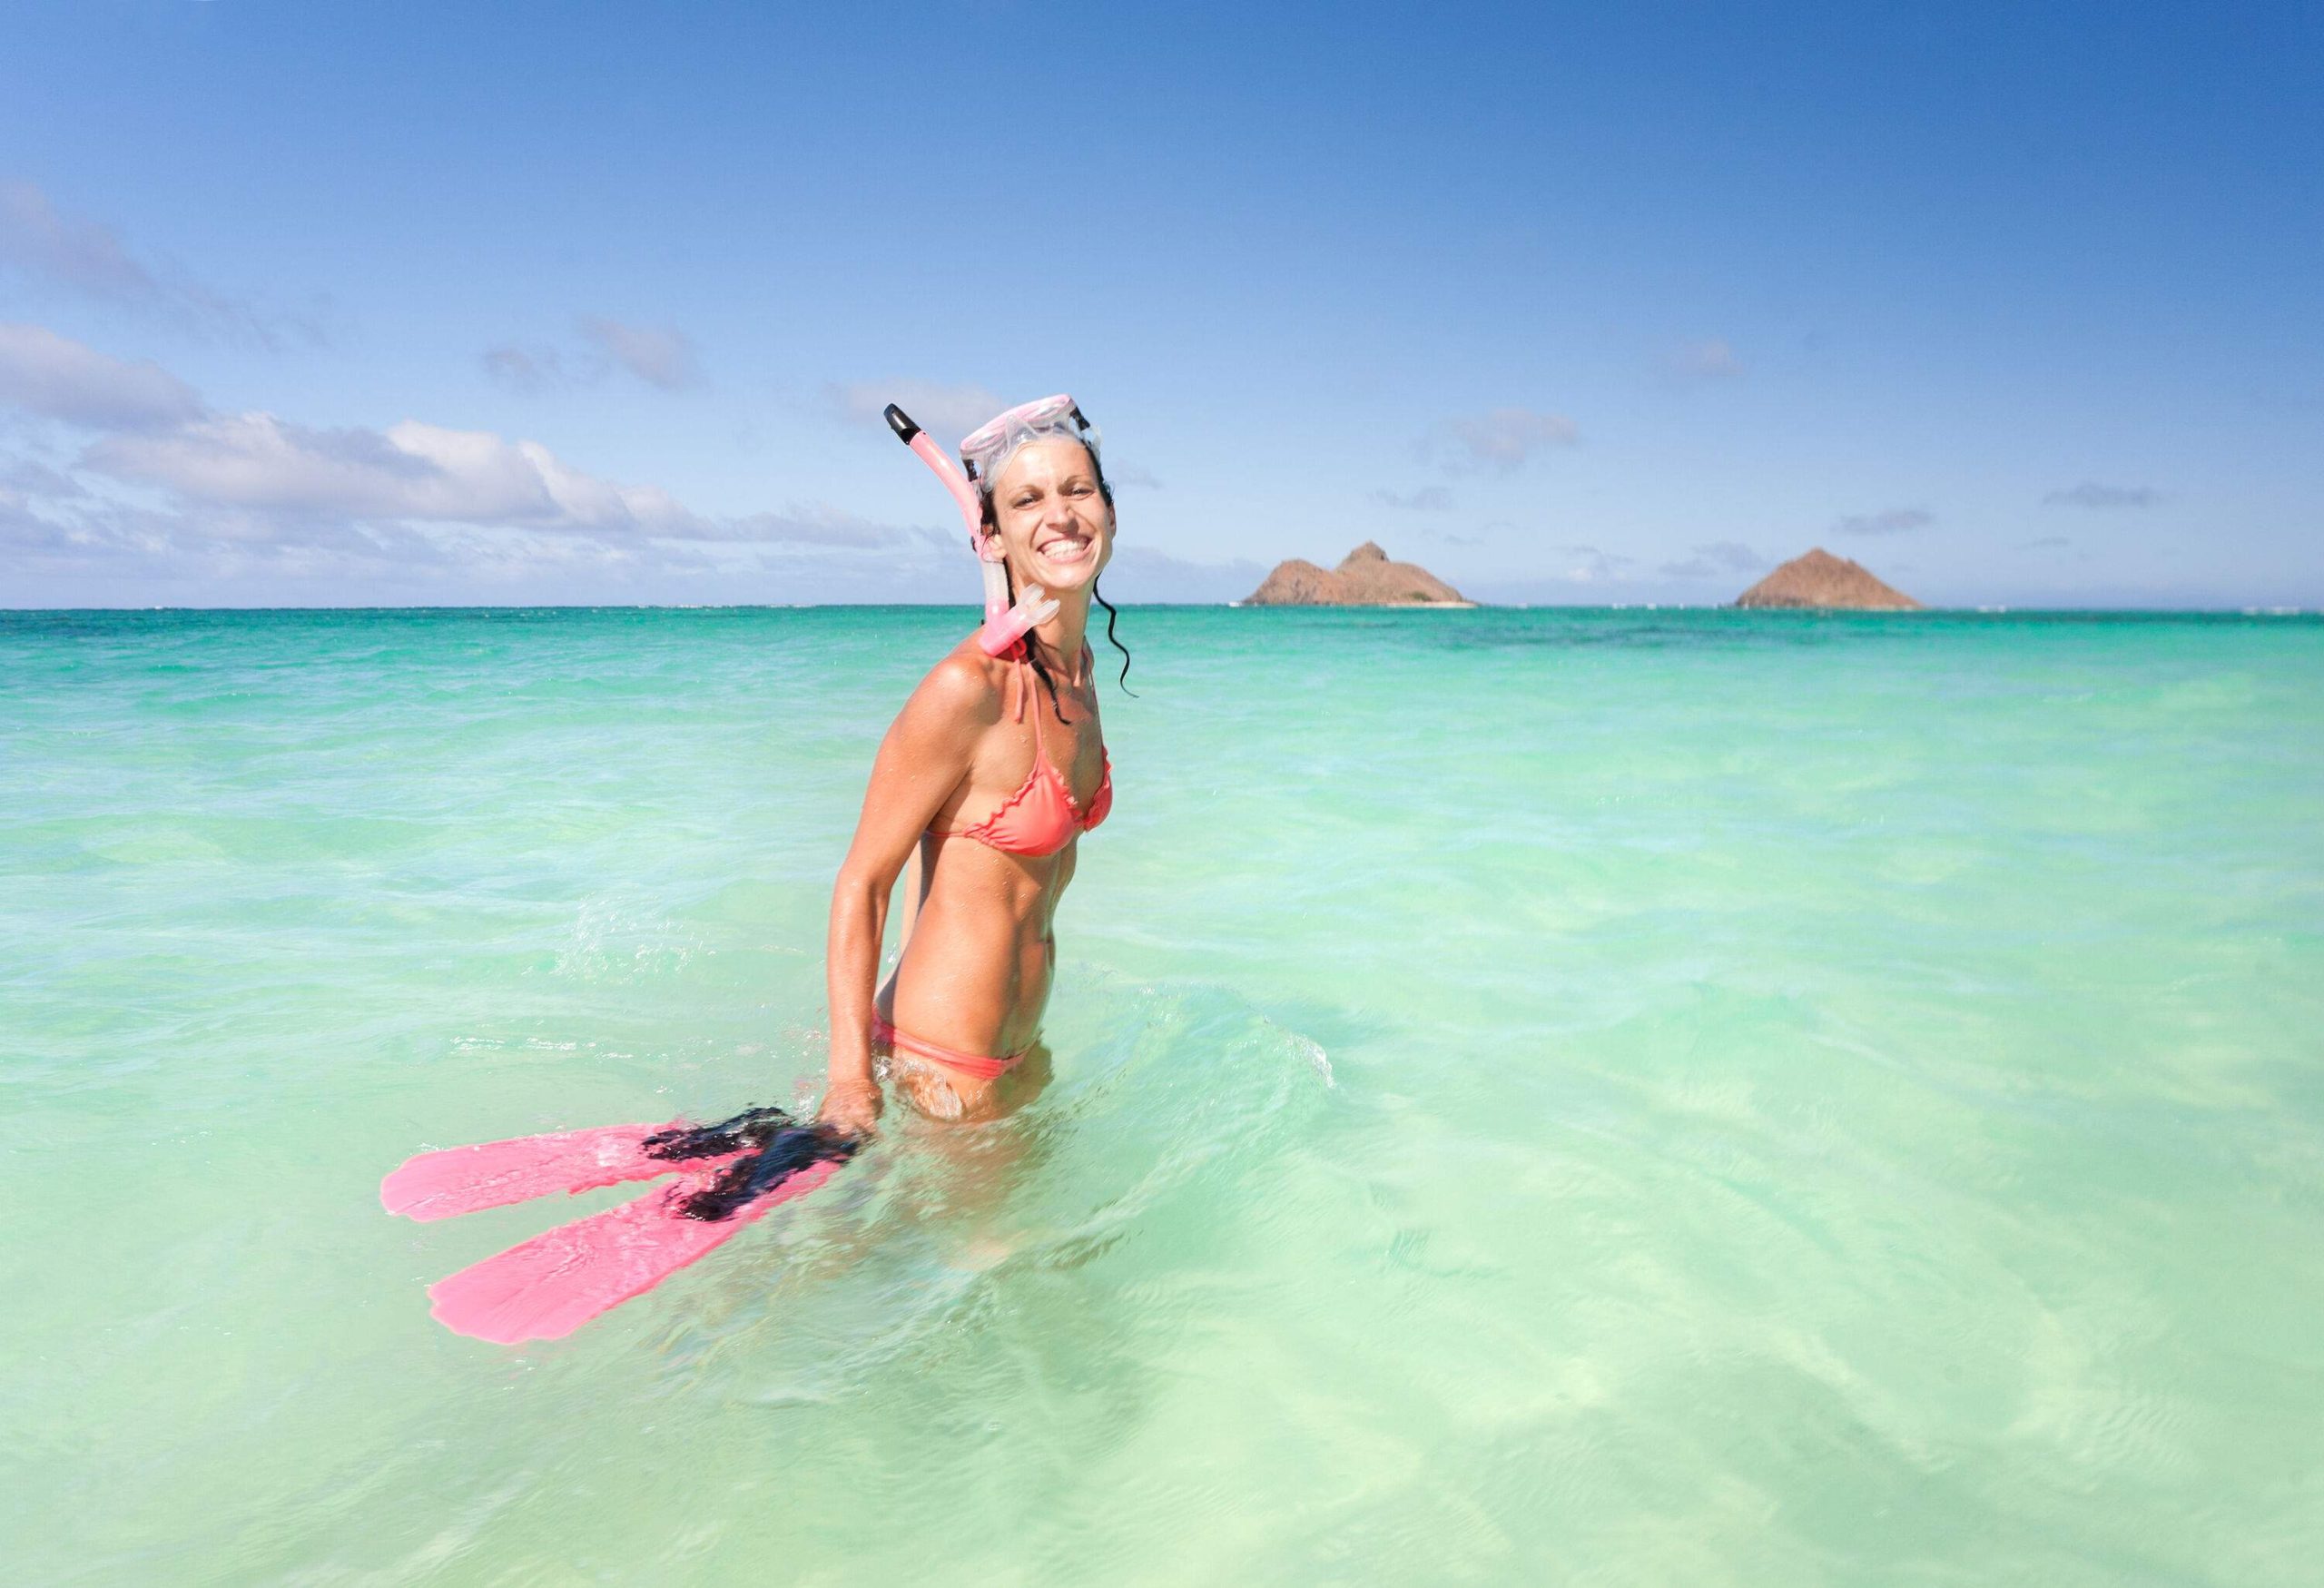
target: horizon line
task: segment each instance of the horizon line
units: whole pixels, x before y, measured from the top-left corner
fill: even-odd
[[[1472,602],[1443,607],[1352,603],[1250,603],[1240,601],[1118,603],[1124,609],[1196,609],[1296,612],[1428,612],[1440,616],[1458,612],[1528,611],[1670,611],[1852,616],[2101,615],[2283,616],[2324,616],[2324,607],[2281,604],[2241,603],[2184,607],[2122,605],[2048,606],[1991,603],[1951,606],[1925,604],[1915,608],[1743,607],[1736,603],[1646,602]],[[129,605],[37,607],[0,605],[0,616],[172,613],[347,613],[373,614],[527,612],[913,610],[976,612],[974,602],[765,602],[691,603],[552,601],[522,603],[425,603],[408,605]]]

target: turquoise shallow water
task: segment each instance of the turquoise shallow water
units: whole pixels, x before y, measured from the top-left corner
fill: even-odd
[[[842,1180],[568,1341],[517,1352],[449,1336],[427,1318],[423,1284],[618,1192],[418,1227],[379,1213],[378,1177],[421,1147],[807,1096],[819,1066],[823,910],[877,735],[960,613],[841,611],[0,616],[0,1078],[6,1101],[0,1549],[11,1583],[2311,1583],[2324,1547],[2324,623],[2305,619],[1512,611],[1443,614],[1131,610],[1137,698],[1106,701],[1119,794],[1062,912],[1052,1089],[1009,1126],[939,1139],[899,1129]]]

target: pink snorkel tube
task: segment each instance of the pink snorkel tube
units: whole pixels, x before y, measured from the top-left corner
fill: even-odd
[[[985,620],[978,638],[986,655],[998,656],[1016,645],[1025,634],[1057,613],[1059,606],[1039,586],[1029,586],[1013,607],[1009,604],[1007,573],[993,538],[982,534],[983,516],[980,499],[961,469],[896,405],[889,404],[883,415],[897,436],[936,474],[960,510],[973,549],[978,554],[983,577]]]

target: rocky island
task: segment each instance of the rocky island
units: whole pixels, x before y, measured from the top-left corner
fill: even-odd
[[[1736,598],[1735,607],[1770,608],[1922,609],[1923,604],[1890,587],[1853,560],[1837,557],[1817,547],[1778,567]]]
[[[1368,541],[1353,550],[1334,570],[1295,557],[1279,564],[1251,596],[1236,605],[1369,606],[1470,608],[1478,605],[1417,565],[1391,560],[1376,543]]]

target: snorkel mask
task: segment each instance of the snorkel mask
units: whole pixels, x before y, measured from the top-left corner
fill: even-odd
[[[1039,586],[1029,586],[1013,607],[1009,603],[1007,575],[996,538],[985,535],[983,495],[1019,449],[1034,440],[1058,439],[1077,440],[1097,456],[1100,433],[1089,425],[1070,396],[1060,394],[1009,409],[974,431],[962,443],[958,465],[895,404],[887,405],[884,416],[896,435],[936,473],[959,507],[983,573],[986,620],[979,636],[981,649],[998,656],[1059,608]]]
[[[1035,440],[1060,439],[1077,441],[1097,457],[1100,444],[1100,433],[1089,424],[1070,395],[1061,394],[1013,407],[978,429],[963,440],[959,450],[968,477],[986,493],[1010,459],[1025,445]]]

